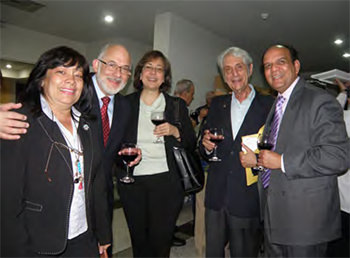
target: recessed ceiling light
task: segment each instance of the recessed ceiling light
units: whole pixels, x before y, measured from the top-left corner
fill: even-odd
[[[114,17],[110,15],[106,15],[104,18],[105,22],[108,23],[112,23],[114,21]]]
[[[9,69],[13,68],[12,67],[12,65],[10,64],[6,64],[6,68]]]
[[[350,57],[350,53],[345,53],[344,52],[343,57],[348,58]]]
[[[260,15],[262,19],[263,20],[267,20],[269,17],[269,13],[265,12],[266,13],[261,13]]]
[[[333,42],[337,45],[341,45],[343,42],[343,40],[339,39],[337,39]]]

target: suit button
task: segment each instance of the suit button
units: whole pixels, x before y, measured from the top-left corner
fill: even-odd
[[[234,153],[234,151],[231,151],[230,154],[233,155]]]

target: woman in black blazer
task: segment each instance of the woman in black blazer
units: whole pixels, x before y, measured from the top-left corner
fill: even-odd
[[[134,80],[134,86],[138,91],[126,97],[132,106],[131,115],[131,122],[126,140],[137,144],[142,151],[142,160],[133,170],[134,184],[127,184],[119,183],[118,187],[121,200],[125,213],[130,232],[134,257],[168,257],[177,218],[182,207],[184,197],[184,193],[181,183],[172,151],[173,146],[182,146],[190,151],[194,151],[196,139],[185,103],[182,99],[169,96],[166,92],[171,87],[171,69],[169,61],[160,51],[153,50],[145,54],[138,63],[135,69]],[[151,121],[151,115],[153,111],[164,111],[166,122],[157,126],[153,125]],[[160,144],[154,143],[158,136],[164,142]],[[179,122],[175,118],[175,112],[179,113]],[[122,177],[125,173],[119,173],[118,178]]]
[[[21,100],[24,104],[21,113],[26,115],[30,124],[28,132],[16,141],[1,140],[1,256],[51,256],[99,257],[99,252],[104,252],[111,242],[111,228],[108,210],[104,176],[101,166],[101,152],[95,132],[91,130],[89,118],[87,114],[91,106],[90,89],[87,82],[88,70],[88,64],[83,56],[71,48],[65,47],[57,47],[46,52],[40,57],[29,77],[26,88]]]

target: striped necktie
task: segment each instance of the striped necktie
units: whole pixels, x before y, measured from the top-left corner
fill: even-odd
[[[284,97],[280,95],[277,99],[276,105],[275,108],[274,117],[271,126],[270,134],[269,137],[270,141],[273,145],[272,151],[276,150],[275,149],[280,124],[283,114],[283,109],[282,109],[285,99]],[[269,185],[271,170],[267,169],[262,172],[261,178],[262,176],[262,183],[264,188],[267,188]]]

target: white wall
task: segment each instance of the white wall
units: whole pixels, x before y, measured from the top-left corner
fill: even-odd
[[[11,25],[7,25],[0,30],[1,36],[0,42],[1,58],[11,60],[29,63],[35,63],[43,52],[56,46],[65,45],[75,49],[85,56],[90,64],[94,58],[96,58],[101,48],[108,43],[116,43],[124,45],[129,51],[131,55],[133,64],[136,64],[146,51],[153,49],[153,45],[149,45],[126,38],[115,38],[96,41],[87,44],[47,34],[34,31]],[[122,94],[127,94],[133,91],[132,82],[132,77],[129,83],[123,91]],[[4,77],[23,77],[23,74],[12,74],[8,76],[4,73]]]
[[[218,69],[216,64],[217,56],[228,47],[234,46],[241,47],[233,42],[199,26],[173,13],[167,12],[156,16],[155,20],[154,41],[154,49],[159,49],[168,57],[172,67],[173,83],[172,92],[173,92],[177,81],[183,78],[190,79],[195,83],[195,98],[189,109],[193,109],[205,103],[205,93],[213,89],[214,79],[218,73]],[[260,56],[254,52],[247,50],[251,54],[254,61],[254,68],[253,75],[251,79],[251,83],[256,86],[262,87],[266,86],[264,79],[259,70],[260,62]]]
[[[74,41],[59,37],[30,30],[7,24],[0,30],[1,36],[1,58],[29,63],[35,63],[38,59],[41,54],[46,51],[56,46],[65,45],[71,47],[75,49],[84,55],[86,54],[86,45],[80,42]]]
[[[205,96],[206,92],[213,89],[214,77],[218,74],[216,63],[216,59],[220,52],[232,44],[230,41],[217,35],[170,12],[161,14],[156,17],[154,37],[154,48],[163,51],[167,56],[172,65],[173,85],[171,93],[173,92],[177,81],[183,78],[189,79],[193,81],[195,85],[195,98],[190,107],[191,110],[205,103]],[[171,32],[166,33],[167,29]]]
[[[3,77],[12,78],[20,79],[23,78],[28,78],[31,71],[32,70],[26,70],[16,71],[9,69],[3,69],[2,72]]]

